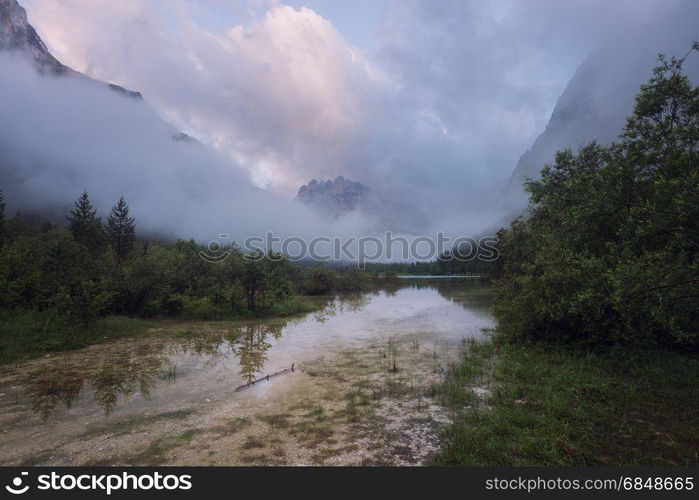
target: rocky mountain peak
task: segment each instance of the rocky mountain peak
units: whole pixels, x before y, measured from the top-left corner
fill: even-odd
[[[312,179],[309,183],[300,187],[296,199],[305,204],[321,210],[335,217],[354,210],[364,202],[369,189],[360,182],[347,179],[342,176],[338,176],[333,180],[320,180]]]
[[[35,30],[28,22],[26,11],[16,0],[0,0],[0,50],[22,52],[30,56],[39,71],[57,74],[64,74],[73,71],[53,57]]]
[[[92,79],[64,65],[52,55],[33,27],[29,24],[26,11],[16,0],[0,0],[0,51],[14,52],[26,55],[32,61],[39,72],[43,74],[64,75],[70,75],[88,80]],[[141,99],[142,95],[138,92],[129,90],[114,84],[107,84],[111,90],[130,98]]]

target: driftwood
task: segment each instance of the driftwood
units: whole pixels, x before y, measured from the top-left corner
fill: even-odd
[[[295,363],[292,363],[291,367],[265,376],[237,387],[235,390],[235,392],[243,390],[253,386],[258,383],[265,381],[269,381],[273,378],[287,373],[291,373],[295,372]]]

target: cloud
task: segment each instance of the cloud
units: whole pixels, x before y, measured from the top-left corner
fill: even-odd
[[[0,171],[8,204],[13,207],[53,210],[52,218],[58,222],[63,218],[54,211],[65,207],[85,189],[103,216],[121,195],[125,195],[141,231],[198,239],[204,243],[222,233],[230,234],[234,242],[272,230],[279,235],[300,235],[304,237],[364,230],[348,222],[333,229],[317,215],[300,204],[255,187],[248,180],[247,173],[222,155],[196,142],[173,140],[178,131],[163,121],[142,101],[127,97],[98,82],[72,76],[52,77],[39,75],[29,62],[7,53],[0,53],[0,89],[0,122],[12,125],[4,128],[0,140]]]
[[[241,168],[255,185],[289,197],[309,179],[341,175],[367,183],[380,199],[384,226],[417,232],[438,228],[470,233],[497,223],[500,216],[492,208],[493,193],[508,179],[519,157],[544,128],[558,96],[586,55],[611,37],[638,32],[663,13],[687,2],[642,0],[563,2],[555,0],[516,0],[439,2],[424,0],[386,0],[382,21],[376,26],[377,40],[372,51],[350,45],[332,22],[306,7],[293,8],[277,1],[109,0],[24,0],[30,20],[61,61],[91,76],[143,92],[148,103],[168,122],[209,144]]]
[[[245,25],[234,25],[217,31],[196,24],[189,1],[145,2],[128,0],[117,4],[104,0],[71,3],[35,2],[29,17],[61,59],[77,70],[103,80],[116,82],[141,91],[166,119],[214,146],[248,169],[258,185],[292,193],[311,176],[330,175],[337,153],[366,119],[364,92],[376,82],[360,51],[346,44],[332,24],[309,9],[274,6]]]
[[[471,176],[504,174],[511,170],[518,156],[527,149],[544,128],[557,99],[581,62],[593,49],[608,40],[610,36],[642,30],[643,24],[678,2],[588,0],[584,2],[569,2],[534,0],[524,2],[507,0],[485,2],[474,0],[443,2],[402,0],[390,2],[377,58],[382,68],[393,80],[410,102],[408,107],[421,111],[423,126],[443,129],[468,157],[462,164]]]

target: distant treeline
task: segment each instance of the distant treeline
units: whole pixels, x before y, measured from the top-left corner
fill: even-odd
[[[699,107],[699,87],[693,87],[682,69],[684,59],[661,57],[653,77],[639,90],[633,111],[619,140],[606,148],[593,142],[574,153],[569,150],[558,152],[554,164],[543,168],[540,180],[525,183],[530,197],[530,213],[499,232],[500,257],[492,271],[500,286],[495,310],[502,331],[511,338],[583,344],[662,345],[695,349],[699,343]],[[699,50],[697,41],[690,52]]]
[[[477,256],[473,257],[465,255],[456,257],[457,250],[443,252],[438,258],[432,261],[408,262],[382,263],[365,263],[365,270],[372,273],[422,275],[474,275],[489,276],[494,262],[479,259]]]

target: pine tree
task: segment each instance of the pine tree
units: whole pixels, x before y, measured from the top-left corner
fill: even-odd
[[[68,228],[72,234],[75,241],[83,245],[94,253],[100,250],[103,244],[103,233],[101,220],[96,214],[96,209],[93,208],[89,199],[88,193],[84,191],[79,199],[74,202],[75,208],[71,210],[67,218],[69,222]]]
[[[129,208],[122,195],[118,202],[112,209],[107,221],[106,229],[109,241],[114,251],[119,262],[123,262],[126,258],[133,248],[135,241],[135,219],[129,216]]]

